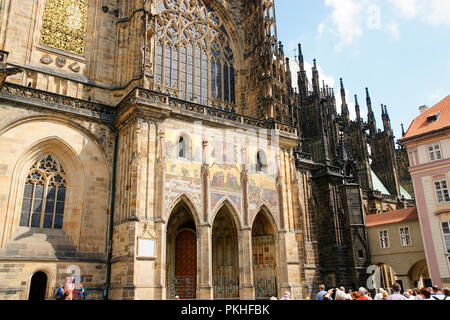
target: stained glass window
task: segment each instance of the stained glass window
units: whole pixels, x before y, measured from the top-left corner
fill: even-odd
[[[229,77],[228,66],[225,62],[224,69],[224,100],[225,102],[229,102]]]
[[[205,105],[235,104],[235,82],[234,55],[230,43],[230,38],[220,17],[208,6],[201,0],[196,1],[178,0],[156,0],[156,39],[155,62],[155,90],[162,92],[169,92],[181,99],[195,102]]]
[[[171,56],[171,47],[168,43],[166,46],[164,64],[164,82],[165,86],[170,86],[171,82],[170,83],[171,64],[172,57]]]
[[[181,45],[180,65],[180,98],[184,100],[186,99],[186,90],[187,86],[186,79],[187,74],[186,63],[186,56],[187,58],[186,52],[186,48],[184,44]]]
[[[155,72],[156,79],[156,83],[162,84],[162,67],[163,63],[162,59],[163,50],[162,46],[161,41],[158,41],[156,48],[156,64],[155,62],[156,67]]]
[[[230,89],[231,103],[234,104],[235,104],[236,101],[235,96],[235,72],[233,66],[231,66],[230,69]]]
[[[36,162],[30,169],[25,183],[20,222],[20,226],[29,227],[62,229],[64,210],[66,195],[66,180],[64,171],[59,162],[53,159],[51,155],[46,155]]]

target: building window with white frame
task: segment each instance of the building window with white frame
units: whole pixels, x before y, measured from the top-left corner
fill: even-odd
[[[400,230],[400,236],[401,246],[404,247],[410,246],[412,245],[411,240],[410,230],[409,227],[401,227]]]
[[[446,179],[441,179],[443,180],[438,180],[434,182],[436,195],[438,203],[441,204],[450,203],[450,195],[448,185],[448,180]]]
[[[450,256],[450,221],[446,221],[441,223],[442,230],[444,241],[446,252],[447,256]]]
[[[381,249],[385,249],[390,247],[389,240],[389,235],[387,230],[381,230],[380,232],[379,230],[379,235],[380,247]]]
[[[440,160],[442,159],[442,155],[441,148],[439,143],[434,143],[436,144],[429,145],[428,148],[429,157],[430,161],[435,161]]]

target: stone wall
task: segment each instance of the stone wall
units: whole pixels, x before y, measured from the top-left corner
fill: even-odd
[[[13,106],[3,103],[0,108],[0,148],[1,178],[0,199],[1,212],[0,231],[0,262],[4,265],[14,265],[14,268],[4,267],[0,275],[7,278],[2,289],[7,299],[27,299],[29,282],[33,273],[43,268],[49,278],[49,291],[53,290],[56,282],[62,281],[66,267],[73,265],[80,265],[81,274],[88,288],[92,289],[92,298],[102,298],[105,279],[105,270],[111,184],[110,177],[110,165],[99,141],[89,130],[88,122],[83,123],[87,126],[79,125],[84,121],[70,121],[68,117],[22,106]],[[38,158],[47,154],[60,161],[63,168],[67,175],[67,190],[62,230],[19,227],[24,186],[28,171]],[[52,298],[54,293],[48,292],[47,297]],[[92,128],[98,124],[92,122]],[[102,128],[99,123],[96,129]]]

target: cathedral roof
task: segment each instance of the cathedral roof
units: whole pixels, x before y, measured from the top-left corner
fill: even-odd
[[[387,189],[381,181],[373,170],[371,170],[372,181],[373,185],[373,190],[379,191],[383,194],[388,195],[390,195],[389,191]]]
[[[430,134],[444,129],[450,128],[450,95],[444,99],[431,108],[426,110],[413,121],[405,135],[398,141],[403,142],[426,134]]]
[[[418,212],[416,207],[413,207],[405,209],[390,212],[370,215],[366,216],[366,223],[367,227],[371,227],[376,226],[397,223],[404,222],[418,219]]]
[[[413,198],[405,189],[405,188],[400,185],[400,189],[401,195],[405,197],[405,199],[410,200],[414,199]]]

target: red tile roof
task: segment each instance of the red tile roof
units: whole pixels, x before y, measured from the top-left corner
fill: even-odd
[[[398,140],[400,141],[409,140],[409,139],[446,128],[450,126],[450,95],[444,99],[431,108],[426,111],[420,115],[413,121],[404,137]],[[428,123],[428,118],[432,116],[438,115],[440,113],[438,120],[433,122]]]
[[[409,208],[401,210],[390,212],[371,215],[366,216],[366,223],[367,227],[372,227],[374,226],[390,224],[404,222],[418,219],[418,215],[417,208],[413,207],[414,208]]]

